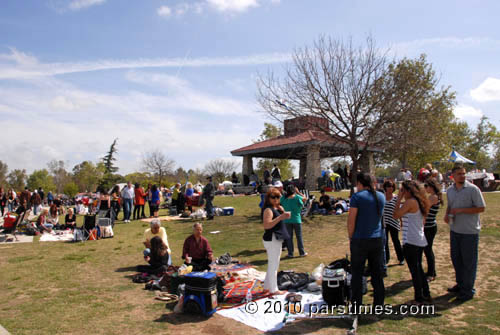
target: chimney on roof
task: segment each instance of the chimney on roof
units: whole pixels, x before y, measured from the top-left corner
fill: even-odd
[[[329,130],[329,125],[328,120],[323,118],[312,116],[303,116],[290,119],[284,120],[284,135],[287,137],[292,137],[309,130],[316,131],[320,131],[324,132]]]

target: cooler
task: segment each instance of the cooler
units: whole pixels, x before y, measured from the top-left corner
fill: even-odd
[[[223,215],[226,216],[230,216],[234,215],[234,208],[232,207],[224,207],[223,210]]]
[[[215,313],[217,306],[217,275],[213,272],[192,272],[184,276],[185,287],[184,304],[184,312],[191,313],[202,314],[206,316],[210,316]]]
[[[346,305],[349,293],[349,289],[347,283],[347,272],[343,269],[329,269],[328,267],[323,270],[322,287],[322,294],[324,301],[331,305]]]
[[[11,229],[13,228],[17,218],[16,216],[12,215],[9,213],[7,213],[4,218],[3,228],[6,229]]]

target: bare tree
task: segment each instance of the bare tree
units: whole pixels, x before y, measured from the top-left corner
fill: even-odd
[[[204,169],[204,173],[213,177],[213,180],[218,183],[222,182],[232,174],[239,166],[239,164],[235,162],[230,160],[219,159],[215,159],[210,161],[205,165]]]
[[[293,63],[282,79],[276,78],[272,72],[265,76],[260,76],[258,83],[258,99],[265,112],[272,118],[279,121],[290,118],[304,116],[315,116],[328,120],[329,127],[321,130],[338,140],[347,144],[346,155],[351,157],[354,172],[358,168],[360,160],[369,148],[383,145],[385,132],[393,130],[402,118],[408,117],[404,109],[413,103],[414,95],[394,97],[391,93],[395,89],[393,81],[383,80],[388,68],[389,61],[386,53],[377,49],[372,38],[368,37],[365,44],[359,47],[354,46],[352,40],[342,41],[321,37],[310,47],[295,50],[293,57]]]
[[[59,195],[59,193],[63,193],[63,189],[65,184],[70,181],[70,176],[68,172],[66,170],[66,165],[64,161],[60,160],[53,160],[47,163],[47,164],[49,171],[53,177],[53,181],[56,187],[56,191]]]
[[[165,176],[173,173],[175,165],[175,160],[171,159],[158,149],[152,151],[144,153],[142,160],[143,169],[147,172],[151,173],[157,178],[159,186],[162,185],[162,181]]]

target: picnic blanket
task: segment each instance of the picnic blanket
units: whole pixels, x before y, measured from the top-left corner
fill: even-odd
[[[255,300],[270,296],[269,292],[263,288],[263,283],[259,280],[253,280],[249,281],[232,283],[227,284],[224,288],[224,294],[225,298],[223,303],[221,305],[222,308],[228,308],[233,307],[236,305],[244,303],[246,298],[247,292],[250,290],[252,296],[252,300]]]
[[[178,221],[191,220],[191,218],[183,218],[179,216],[161,216],[163,217],[153,218],[149,218],[141,219],[140,221],[149,223],[156,219],[158,219],[161,221]]]
[[[50,233],[45,233],[40,236],[40,242],[46,242],[65,241],[73,241],[73,237],[74,235],[72,231],[70,230],[66,230],[64,231],[53,231]]]
[[[216,313],[224,317],[230,318],[257,329],[262,332],[276,331],[284,327],[287,313],[283,308],[273,308],[276,306],[285,306],[285,299],[286,295],[273,296],[275,297],[261,299],[254,301],[255,305],[251,306],[251,312],[246,309],[244,305],[228,309],[219,309]],[[302,297],[301,303],[302,311],[298,316],[305,316],[310,315],[310,311],[317,312],[326,304],[323,300],[321,294],[301,293]],[[293,317],[290,317],[288,322],[293,321]],[[252,314],[253,310],[256,312]]]
[[[32,243],[33,241],[34,236],[30,236],[17,233],[19,234],[16,234],[18,240],[16,242],[16,239],[10,233],[8,237],[14,239],[10,242],[6,242],[7,236],[3,235],[4,236],[0,236],[0,243],[3,244],[22,243]]]
[[[211,264],[210,265],[211,271],[216,273],[217,275],[221,275],[226,273],[242,271],[243,270],[248,269],[252,267],[252,265],[245,263],[234,263],[226,265],[220,265],[213,263]]]

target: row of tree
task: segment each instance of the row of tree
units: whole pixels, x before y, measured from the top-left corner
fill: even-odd
[[[195,183],[199,181],[203,182],[208,175],[213,176],[214,180],[219,183],[229,178],[239,165],[232,161],[221,159],[216,159],[208,162],[203,169],[190,169],[186,171],[181,167],[176,167],[176,162],[159,150],[154,150],[143,154],[140,171],[124,175],[118,173],[119,169],[116,165],[117,153],[117,139],[115,139],[104,157],[96,163],[89,161],[84,161],[76,165],[69,171],[65,162],[54,160],[49,162],[46,168],[34,170],[29,176],[26,169],[16,169],[9,171],[7,163],[0,161],[0,186],[7,187],[20,191],[26,187],[32,190],[42,187],[46,192],[50,191],[60,194],[65,194],[71,197],[80,192],[93,192],[99,187],[108,190],[118,183],[130,182],[144,185],[153,184],[170,186],[177,182],[183,183],[190,181]]]

